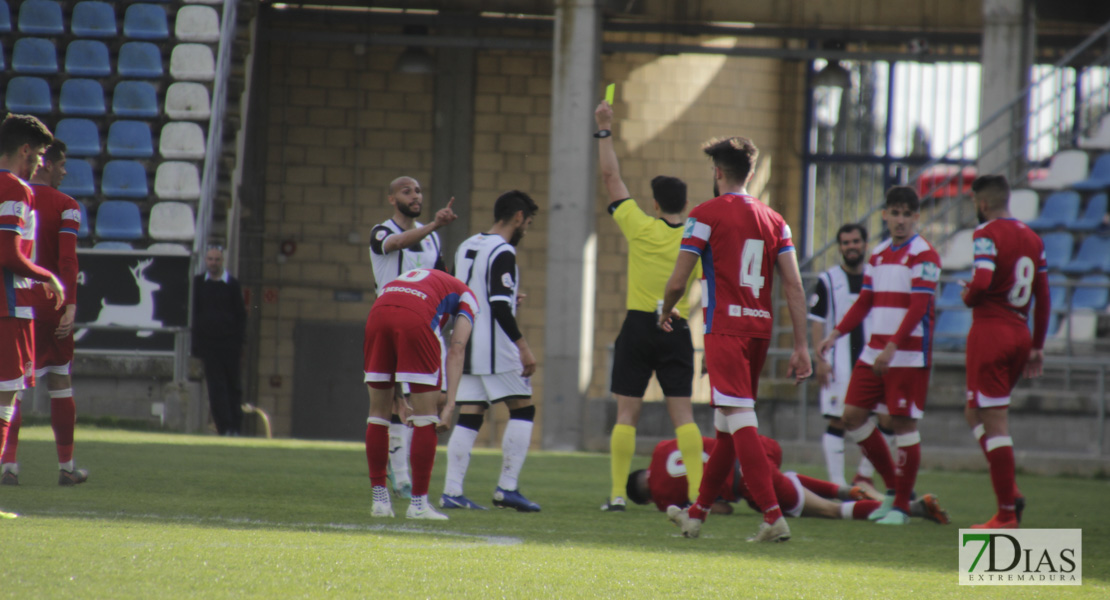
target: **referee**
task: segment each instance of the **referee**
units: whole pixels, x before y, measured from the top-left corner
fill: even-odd
[[[631,197],[621,177],[612,138],[612,107],[605,100],[595,110],[601,172],[610,200],[608,208],[629,244],[627,307],[628,311],[615,345],[611,390],[618,402],[617,418],[610,441],[612,489],[602,511],[625,511],[625,487],[635,449],[636,430],[647,385],[654,371],[665,396],[687,473],[690,499],[696,499],[702,476],[703,441],[692,414],[693,347],[686,318],[689,303],[680,302],[672,333],[658,328],[656,311],[662,306],[662,294],[679,252],[686,206],[686,183],[674,177],[658,176],[651,181],[656,219],[648,216]],[[700,264],[687,284],[687,288],[701,276]]]

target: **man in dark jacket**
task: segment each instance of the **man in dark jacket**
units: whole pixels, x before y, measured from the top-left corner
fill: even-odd
[[[193,288],[193,338],[192,353],[203,361],[212,416],[220,435],[239,435],[242,421],[240,371],[240,355],[245,333],[246,313],[240,282],[225,271],[223,249],[213,245],[206,253],[206,273],[195,276]]]

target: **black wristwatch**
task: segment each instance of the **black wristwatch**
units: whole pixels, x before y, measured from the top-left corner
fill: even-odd
[[[603,129],[593,133],[593,137],[601,139],[602,138],[606,138],[611,136],[612,134],[611,130],[607,129]]]

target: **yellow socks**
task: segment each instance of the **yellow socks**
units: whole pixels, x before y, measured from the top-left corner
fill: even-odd
[[[696,423],[691,422],[676,428],[676,434],[678,447],[683,459],[686,469],[688,484],[688,494],[691,502],[696,502],[698,495],[703,473],[703,464],[702,460],[703,448],[703,441],[698,427]]]
[[[636,428],[628,425],[615,424],[611,434],[610,448],[612,485],[610,500],[620,497],[626,497],[626,484],[635,450]]]

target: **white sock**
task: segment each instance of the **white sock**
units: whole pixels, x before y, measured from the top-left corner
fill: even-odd
[[[849,520],[853,519],[853,513],[854,509],[855,501],[848,501],[850,502],[845,502],[840,505],[840,518],[843,519]]]
[[[421,495],[419,496],[413,496],[411,500],[411,506],[412,510],[419,511],[424,510],[427,505],[427,495]]]
[[[824,452],[829,481],[841,485],[846,485],[844,461],[845,445],[843,437],[831,434],[827,432],[822,436],[822,444]]]
[[[0,466],[0,473],[5,473],[10,472],[14,474],[18,475],[19,472],[18,463],[2,463]]]
[[[862,477],[873,478],[875,470],[873,464],[865,457],[861,457],[859,465],[857,469],[857,474]]]
[[[450,496],[458,496],[463,495],[463,485],[468,468],[472,450],[479,431],[465,427],[455,426],[452,431],[447,446],[447,461],[444,494]]]
[[[396,485],[411,484],[409,465],[409,456],[411,443],[411,433],[410,428],[403,424],[391,423],[389,427],[389,441],[390,461]]]
[[[74,461],[71,459],[70,461],[63,463],[59,463],[59,470],[62,470],[70,472],[74,472]]]
[[[531,441],[533,426],[533,422],[519,419],[510,419],[504,432],[502,442],[503,462],[498,486],[504,490],[509,491],[517,490],[519,475],[525,461]]]
[[[385,486],[372,486],[372,497],[375,504],[391,505],[391,502],[388,490]]]

